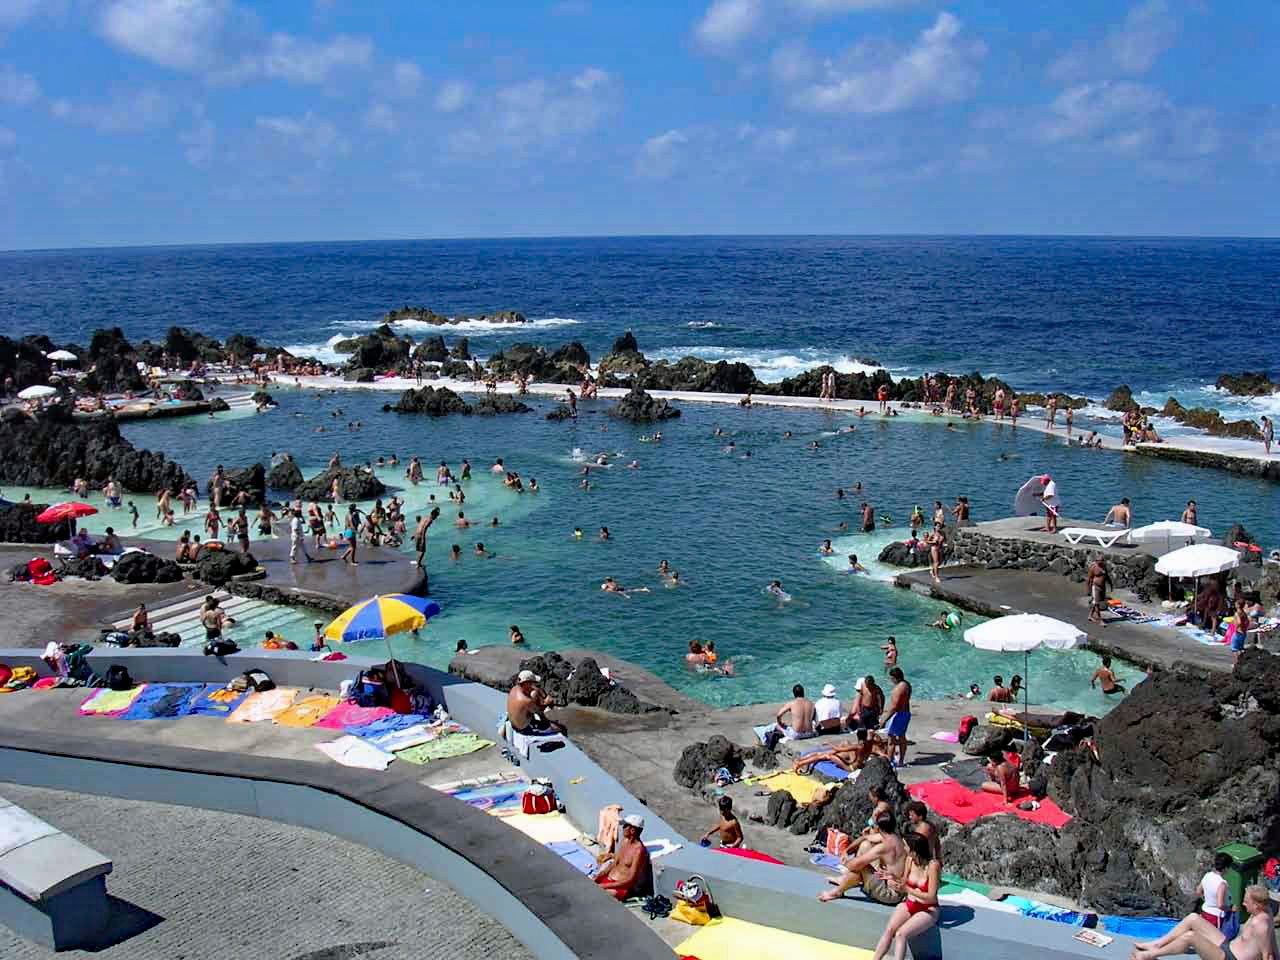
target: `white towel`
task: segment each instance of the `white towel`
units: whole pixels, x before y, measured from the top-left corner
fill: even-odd
[[[346,735],[334,741],[316,744],[316,748],[340,764],[351,767],[383,771],[395,759],[393,755],[377,748],[352,735]]]

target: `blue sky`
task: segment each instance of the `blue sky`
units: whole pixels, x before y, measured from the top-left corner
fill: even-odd
[[[1280,232],[1280,6],[1275,0],[1144,0],[1134,3],[1046,0],[935,3],[928,0],[705,0],[695,3],[528,0],[518,3],[182,0],[0,0],[0,248],[110,244],[466,236],[669,233],[1070,233],[1275,235]]]

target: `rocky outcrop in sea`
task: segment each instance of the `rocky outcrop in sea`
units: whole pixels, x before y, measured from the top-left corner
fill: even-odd
[[[1273,382],[1266,371],[1246,372],[1238,374],[1224,374],[1218,377],[1215,383],[1217,388],[1239,396],[1266,396],[1280,391],[1280,382]]]
[[[194,482],[181,467],[161,454],[138,449],[122,437],[118,424],[108,419],[82,423],[71,420],[66,414],[51,411],[36,417],[6,415],[0,422],[0,448],[6,452],[0,459],[0,484],[69,489],[76,478],[84,478],[91,486],[102,487],[111,476],[129,493],[154,493],[163,488],[177,493],[184,485]]]
[[[305,501],[331,501],[332,485],[335,477],[338,481],[342,500],[348,502],[355,500],[371,500],[381,496],[387,491],[385,485],[372,474],[362,469],[354,469],[339,467],[333,467],[302,483],[294,488],[294,496]]]
[[[417,390],[409,389],[403,392],[394,407],[387,407],[390,411],[403,414],[424,414],[437,417],[453,414],[472,415],[495,415],[503,413],[518,413],[529,412],[533,409],[509,394],[487,394],[473,403],[468,403],[452,390],[444,387],[437,388],[426,386]]]
[[[385,319],[388,324],[407,320],[441,326],[454,325],[466,322],[477,322],[507,324],[523,324],[528,322],[524,314],[515,310],[501,310],[491,314],[468,315],[460,314],[452,316],[437,314],[430,308],[407,305],[401,308],[392,310],[387,313]]]
[[[675,418],[681,416],[681,411],[675,407],[667,400],[654,398],[639,386],[635,386],[628,394],[606,411],[612,417],[635,423],[651,423]]]

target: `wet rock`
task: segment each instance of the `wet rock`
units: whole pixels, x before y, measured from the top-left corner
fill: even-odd
[[[392,323],[408,320],[444,326],[470,321],[475,322],[521,324],[529,322],[523,313],[508,309],[489,314],[471,316],[460,314],[452,316],[437,314],[428,307],[407,306],[389,311],[386,316],[387,323]]]
[[[374,371],[367,367],[357,367],[346,370],[343,374],[344,380],[348,382],[369,383],[373,382],[374,378]]]
[[[266,487],[274,490],[289,491],[301,486],[304,482],[303,474],[297,464],[290,455],[285,458],[281,462],[272,467],[265,477],[265,483]]]
[[[662,421],[680,416],[680,411],[664,399],[655,399],[637,385],[623,398],[607,411],[610,416],[636,423],[648,423]]]
[[[0,542],[42,544],[53,543],[68,539],[71,535],[69,522],[64,520],[53,524],[40,524],[35,519],[49,504],[16,503],[8,507],[0,508]]]
[[[110,574],[113,579],[120,583],[169,583],[181,581],[183,577],[183,572],[176,562],[146,552],[131,552],[125,554],[114,564]]]
[[[467,337],[462,337],[457,340],[449,354],[452,358],[465,361],[472,359],[469,349],[469,342]]]
[[[1201,408],[1184,408],[1174,397],[1169,397],[1159,413],[1185,425],[1205,431],[1211,435],[1246,439],[1261,440],[1261,430],[1253,420],[1225,421],[1218,410]]]
[[[489,416],[501,414],[531,412],[532,408],[510,394],[487,394],[471,406],[471,414],[482,416]]]
[[[560,403],[545,415],[545,419],[552,421],[557,421],[570,420],[574,418],[574,413],[566,403]]]
[[[141,631],[131,631],[128,635],[128,642],[121,645],[131,647],[178,647],[181,643],[181,635],[171,632],[162,632],[151,634]]]
[[[878,557],[879,562],[901,567],[915,567],[928,566],[930,562],[929,548],[921,542],[913,549],[904,541],[895,541],[888,544],[883,548]],[[948,550],[944,549],[943,558],[945,563],[947,558]]]
[[[1126,385],[1120,385],[1109,394],[1104,403],[1106,409],[1118,412],[1130,412],[1139,410],[1139,405],[1134,401],[1130,387]]]
[[[583,706],[595,706],[598,702],[611,688],[611,684],[601,673],[597,662],[591,658],[585,658],[578,664],[570,681],[569,696],[572,701]]]
[[[242,492],[247,496],[246,506],[254,507],[262,505],[265,494],[265,469],[261,463],[256,463],[248,467],[226,470],[223,475],[224,487],[221,503],[229,505],[233,503],[236,496]]]
[[[698,788],[710,782],[719,768],[726,767],[733,776],[740,776],[744,767],[743,751],[721,735],[713,735],[708,741],[691,744],[684,749],[676,764],[673,776],[676,783],[691,789]]]
[[[78,423],[63,413],[50,412],[35,418],[0,421],[0,448],[6,452],[0,459],[0,484],[68,489],[77,477],[83,477],[91,485],[100,487],[112,476],[129,493],[152,493],[164,487],[176,493],[192,480],[180,467],[159,454],[137,449],[121,436],[119,427],[111,418]]]
[[[254,392],[251,398],[252,402],[257,406],[268,407],[277,406],[276,402],[270,393],[264,390],[259,390]]]
[[[1273,382],[1265,371],[1245,372],[1237,375],[1229,374],[1220,375],[1214,384],[1218,388],[1238,396],[1266,396],[1280,390],[1280,383]]]
[[[442,363],[450,357],[443,336],[436,335],[423,340],[414,350],[412,355],[414,360],[423,362]]]
[[[229,405],[222,397],[215,397],[209,401],[209,410],[212,412],[224,412],[230,409]]]
[[[410,389],[404,391],[393,408],[393,412],[404,413],[425,414],[431,416],[443,416],[456,413],[467,414],[471,413],[471,408],[457,393],[444,387],[438,388],[426,386],[416,390]]]
[[[192,574],[194,578],[214,586],[224,585],[234,577],[252,573],[257,569],[258,564],[253,555],[230,550],[203,552],[196,564]]]
[[[343,500],[349,502],[355,500],[362,501],[374,499],[383,495],[386,491],[385,485],[372,474],[362,469],[351,469],[340,467],[333,467],[295,487],[293,492],[295,497],[308,501],[318,501],[331,500],[332,485],[335,477],[338,481],[340,494]]]

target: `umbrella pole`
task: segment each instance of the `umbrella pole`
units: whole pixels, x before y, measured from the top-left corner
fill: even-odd
[[[1029,651],[1024,651],[1024,679],[1023,683],[1024,695],[1024,744],[1030,740],[1029,721]]]
[[[384,632],[384,641],[386,646],[397,689],[404,689],[401,682],[398,669],[390,643],[389,635]]]

